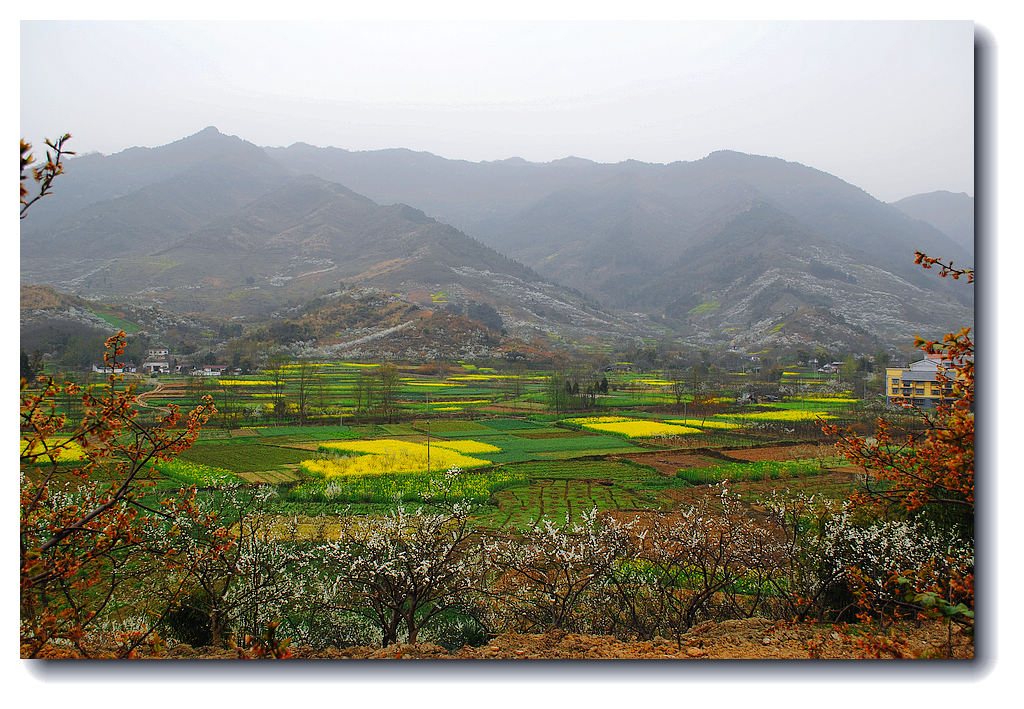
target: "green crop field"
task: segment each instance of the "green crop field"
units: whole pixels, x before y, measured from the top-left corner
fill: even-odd
[[[510,464],[506,467],[527,476],[532,480],[549,479],[636,481],[659,474],[648,468],[618,461],[596,460],[580,460],[532,462]]]
[[[814,458],[788,461],[768,461],[727,463],[701,468],[685,468],[678,471],[677,477],[691,484],[712,484],[728,480],[732,482],[745,482],[792,479],[825,474],[830,472],[842,462],[837,458]]]
[[[180,459],[192,462],[215,466],[236,473],[269,470],[298,463],[310,457],[310,452],[299,449],[265,444],[261,442],[243,441],[238,438],[227,442],[213,441],[196,443],[193,447],[181,454]]]
[[[467,499],[479,502],[487,502],[496,491],[527,482],[527,478],[511,470],[499,467],[465,471],[454,477],[446,475],[445,471],[400,473],[371,475],[353,475],[329,479],[310,477],[286,493],[286,499],[294,501],[363,503],[385,503],[401,501],[426,501],[444,499]]]
[[[136,324],[128,321],[118,316],[97,307],[91,312],[112,326],[123,330],[128,334],[132,334],[138,332],[141,328]]]
[[[662,506],[662,498],[655,492],[644,490],[636,490],[607,481],[585,479],[579,480],[567,479],[545,479],[497,492],[493,506],[478,515],[478,522],[482,527],[528,529],[542,524],[545,517],[557,526],[579,522],[583,514],[595,508],[602,510],[650,509]]]
[[[748,375],[732,374],[714,395],[713,410],[689,409],[691,395],[674,396],[671,376],[660,373],[607,373],[609,391],[596,397],[589,411],[554,411],[549,408],[548,387],[552,371],[512,375],[465,363],[436,375],[423,374],[424,367],[400,367],[389,423],[366,405],[365,385],[381,371],[375,363],[317,363],[310,369],[294,364],[258,374],[201,380],[178,377],[160,378],[165,387],[149,405],[163,406],[172,403],[188,408],[204,394],[212,394],[220,411],[176,467],[163,466],[162,474],[174,481],[214,486],[218,480],[278,485],[281,505],[296,514],[324,510],[370,513],[386,509],[400,499],[411,505],[442,495],[467,498],[482,503],[478,521],[484,526],[530,528],[547,516],[560,525],[590,509],[657,509],[672,503],[666,489],[708,484],[726,478],[734,482],[804,480],[828,470],[827,462],[716,463],[666,476],[644,466],[608,459],[630,453],[747,447],[775,440],[799,440],[817,435],[813,412],[850,419],[861,404],[847,395],[815,395],[813,385],[802,397],[760,406],[736,405],[735,398],[753,381]],[[302,463],[331,456],[319,444],[348,439],[383,440],[443,446],[444,440],[488,452],[468,454],[487,463],[462,473],[456,481],[443,481],[444,470],[324,477],[321,466]],[[585,430],[563,423],[567,419],[610,415],[627,417],[655,431],[674,431],[658,424],[679,424],[689,429],[686,435],[665,435],[631,439],[617,433]],[[300,389],[307,405],[307,425],[297,425]]]

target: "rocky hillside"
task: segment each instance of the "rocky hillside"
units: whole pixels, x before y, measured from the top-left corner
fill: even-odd
[[[113,304],[98,300],[89,300],[57,291],[47,286],[21,285],[20,346],[27,352],[38,350],[52,361],[62,361],[67,365],[84,365],[102,360],[104,340],[123,329],[129,336],[129,353],[125,356],[131,361],[137,360],[144,342],[171,346],[177,352],[191,351],[198,347],[214,346],[242,333],[241,325],[213,318],[169,312],[153,305]]]
[[[722,226],[713,239],[686,250],[662,275],[637,289],[637,298],[659,309],[678,329],[689,328],[692,338],[710,343],[720,336],[728,337],[731,346],[813,345],[839,341],[866,351],[884,341],[907,339],[907,333],[937,336],[957,323],[972,322],[971,290],[962,288],[940,293],[871,263],[862,252],[828,242],[785,213],[760,202]]]
[[[283,345],[293,356],[317,359],[371,359],[425,361],[510,357],[515,351],[535,359],[550,357],[550,343],[526,333],[514,335],[497,323],[486,323],[451,312],[448,308],[432,309],[422,308],[394,294],[377,289],[350,289],[322,296],[302,306],[280,314],[268,324],[258,327],[231,345],[241,347],[254,346],[261,351],[272,345]]]
[[[601,164],[574,158],[540,164],[516,159],[472,164],[404,150],[353,152],[298,144],[287,148],[262,148],[210,128],[166,146],[69,159],[57,192],[22,224],[22,281],[86,297],[259,323],[324,294],[355,288],[381,288],[427,310],[479,301],[498,309],[507,334],[525,341],[541,336],[562,343],[618,343],[681,338],[691,345],[759,347],[792,344],[854,349],[909,342],[916,332],[929,338],[973,323],[973,291],[937,278],[912,264],[914,249],[972,264],[973,251],[933,226],[827,173],[783,160],[721,150],[695,162]]]
[[[479,301],[500,310],[507,334],[527,342],[541,335],[569,342],[595,338],[605,342],[655,335],[661,331],[643,318],[615,316],[581,294],[555,284],[460,231],[404,204],[381,205],[341,185],[308,175],[292,176],[257,147],[209,129],[170,145],[138,153],[135,149],[107,158],[108,178],[97,185],[99,156],[70,160],[63,188],[76,196],[70,203],[85,205],[76,211],[60,210],[23,223],[22,280],[27,283],[44,283],[70,293],[137,306],[155,305],[165,310],[259,323],[322,295],[353,287],[385,290],[427,310]],[[113,197],[100,200],[104,186]]]
[[[937,279],[913,264],[915,249],[973,264],[973,243],[949,236],[933,224],[879,201],[857,187],[811,167],[773,158],[720,150],[698,161],[654,164],[631,161],[608,165],[575,158],[540,164],[517,159],[476,163],[447,160],[431,154],[399,150],[354,152],[299,144],[284,148],[267,148],[268,154],[292,170],[303,170],[336,180],[380,200],[402,200],[457,226],[556,282],[570,286],[616,309],[643,313],[695,342],[724,344],[740,338],[752,346],[797,342],[855,347],[869,341],[905,342],[916,332],[933,336],[973,322],[973,293]],[[689,310],[718,302],[717,312]]]

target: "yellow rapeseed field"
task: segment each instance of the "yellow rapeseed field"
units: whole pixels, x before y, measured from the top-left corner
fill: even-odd
[[[372,440],[353,440],[325,442],[319,445],[320,450],[358,454],[354,457],[303,461],[299,464],[303,471],[328,478],[352,475],[377,475],[393,473],[427,472],[427,447],[423,444],[392,439]],[[430,471],[438,471],[456,467],[468,469],[491,465],[489,461],[468,456],[456,451],[432,443],[430,453]]]
[[[585,426],[594,424],[603,423],[623,422],[633,420],[627,417],[617,416],[594,416],[592,417],[579,417],[564,419],[565,423],[573,424],[585,427]]]
[[[275,382],[270,380],[259,380],[255,379],[251,380],[241,380],[220,378],[216,382],[223,386],[270,386],[275,384]]]
[[[475,454],[497,452],[501,450],[499,447],[486,443],[473,440],[440,440],[431,442],[431,447],[435,446],[466,454]]]
[[[697,434],[701,433],[699,429],[654,421],[627,418],[627,417],[605,416],[601,417],[584,417],[565,419],[566,423],[574,424],[584,429],[621,435],[631,438]]]
[[[729,429],[736,429],[741,427],[741,424],[730,422],[706,419],[705,420],[697,419],[665,419],[666,423],[679,425],[722,430]]]
[[[45,440],[45,445],[38,442],[29,450],[28,441],[21,440],[20,456],[36,456],[36,460],[40,463],[47,462],[52,458],[61,461],[72,461],[83,460],[86,456],[84,449],[76,442],[68,442],[68,438],[53,438]],[[43,453],[48,450],[52,450],[51,454]],[[61,446],[54,450],[56,446]]]
[[[779,410],[777,411],[768,411],[752,413],[732,414],[716,414],[717,417],[731,418],[744,420],[763,421],[761,420],[790,422],[837,418],[833,415],[822,411]]]
[[[858,399],[854,398],[838,396],[833,397],[820,396],[816,397],[787,397],[787,400],[792,401],[798,401],[820,403],[854,403],[858,401]]]
[[[699,429],[653,421],[645,421],[637,420],[631,421],[593,424],[585,427],[591,430],[613,433],[631,438],[696,434],[700,433]]]
[[[456,375],[448,377],[448,380],[463,381],[475,381],[498,380],[509,378],[508,375],[490,374],[467,374],[463,375]]]

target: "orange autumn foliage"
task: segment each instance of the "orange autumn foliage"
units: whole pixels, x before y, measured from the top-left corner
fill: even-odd
[[[135,383],[122,386],[120,375],[110,375],[105,386],[84,389],[72,383],[56,384],[51,378],[39,377],[39,388],[30,388],[23,378],[21,393],[21,432],[26,445],[21,456],[20,523],[20,576],[21,636],[23,652],[31,658],[51,651],[54,646],[73,646],[87,657],[97,629],[107,628],[106,641],[119,643],[121,656],[128,656],[152,634],[153,621],[139,624],[139,612],[125,611],[134,627],[117,629],[118,610],[131,605],[130,599],[144,593],[147,574],[166,572],[178,563],[173,546],[181,522],[186,519],[192,524],[214,525],[217,517],[197,512],[194,487],[153,501],[149,498],[153,461],[170,459],[193,444],[202,426],[215,411],[211,398],[183,416],[176,406],[154,423],[146,426],[137,419]],[[82,420],[71,425],[56,403],[69,395],[81,398]],[[86,456],[69,469],[60,464],[53,448],[80,445]],[[113,365],[124,351],[126,337],[123,331],[107,340],[106,365]]]
[[[928,355],[940,357],[939,386],[951,386],[951,394],[931,411],[913,409],[923,425],[923,431],[898,432],[892,424],[880,418],[870,439],[830,426],[823,427],[826,432],[839,436],[837,446],[840,453],[862,470],[862,489],[852,496],[852,501],[863,513],[883,518],[918,519],[961,540],[973,550],[975,501],[974,411],[975,395],[974,344],[968,327],[934,342],[917,337],[914,345]],[[886,597],[900,600],[883,602],[858,569],[850,569],[850,579],[864,619],[890,614],[896,617],[941,617],[973,629],[974,615],[974,552],[938,556],[918,568],[890,570]],[[941,275],[974,283],[974,269],[957,268],[917,251],[917,262],[926,268],[939,267]]]

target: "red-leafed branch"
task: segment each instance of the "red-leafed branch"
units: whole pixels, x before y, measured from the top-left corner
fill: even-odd
[[[71,134],[66,134],[53,141],[48,139],[44,142],[48,148],[45,160],[39,165],[34,165],[34,156],[30,153],[31,145],[23,140],[20,143],[20,218],[25,218],[25,213],[31,205],[52,191],[52,183],[57,176],[63,173],[63,157],[76,154],[66,149],[64,144],[71,138]],[[27,168],[31,173],[32,178],[38,185],[38,190],[34,196],[29,197],[30,193],[25,184]]]

